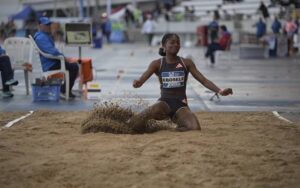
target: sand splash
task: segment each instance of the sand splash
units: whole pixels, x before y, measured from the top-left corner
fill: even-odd
[[[161,130],[172,129],[173,124],[169,121],[156,121],[146,116],[139,116],[134,113],[130,108],[123,108],[116,103],[110,102],[103,102],[105,103],[95,105],[94,108],[88,117],[82,122],[81,126],[81,130],[82,134],[92,132],[94,133],[99,132],[103,132],[119,134],[135,134],[152,133]]]

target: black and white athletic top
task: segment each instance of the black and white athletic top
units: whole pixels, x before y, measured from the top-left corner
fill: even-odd
[[[186,85],[188,77],[188,71],[184,62],[181,57],[178,57],[177,62],[172,64],[168,64],[165,57],[161,58],[160,68],[158,72],[156,74],[158,77],[160,82],[161,94],[161,98],[186,98]]]

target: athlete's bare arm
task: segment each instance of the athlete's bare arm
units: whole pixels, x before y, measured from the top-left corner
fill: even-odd
[[[139,79],[133,81],[133,86],[134,88],[138,88],[142,86],[146,80],[147,81],[150,78],[152,74],[156,72],[158,69],[159,71],[160,64],[160,60],[155,60],[151,62],[147,69],[141,76]]]
[[[200,72],[197,68],[192,60],[188,59],[184,59],[185,65],[186,63],[187,68],[191,73],[194,78],[207,88],[223,96],[225,96],[233,93],[231,88],[227,88],[222,90],[212,82],[209,80],[203,75]]]

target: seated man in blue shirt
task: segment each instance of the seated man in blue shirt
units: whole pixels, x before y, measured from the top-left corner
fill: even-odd
[[[5,56],[5,51],[0,47],[0,69],[2,81],[2,90],[3,92],[2,97],[5,98],[9,98],[13,97],[13,95],[10,91],[10,89],[9,87],[13,85],[17,85],[18,83],[18,81],[13,79],[14,74],[12,69],[10,60],[8,56],[6,54]]]
[[[51,35],[51,27],[50,27],[52,22],[46,17],[41,17],[39,20],[39,31],[35,33],[34,38],[35,41],[38,47],[44,52],[55,56],[62,55],[63,55],[55,46],[54,40],[52,36]],[[78,74],[79,67],[77,63],[69,63],[66,58],[65,61],[66,68],[69,72],[70,86],[69,90],[71,99],[72,98],[76,97],[75,96],[71,91],[73,87]],[[47,58],[41,55],[40,57],[43,71],[55,70],[60,69],[60,60],[52,59]],[[61,88],[61,93],[64,94],[65,92],[65,83],[64,83]]]

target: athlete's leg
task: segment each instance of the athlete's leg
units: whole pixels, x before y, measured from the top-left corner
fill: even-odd
[[[148,119],[162,120],[167,118],[170,116],[168,116],[171,110],[169,106],[166,102],[162,101],[158,101],[158,102],[147,108],[137,115],[140,116],[144,117]]]
[[[160,101],[147,108],[140,113],[132,117],[128,122],[133,128],[136,132],[144,132],[147,124],[148,120],[154,119],[157,120],[161,120],[165,119],[169,117],[168,115],[170,112],[170,108],[166,102]]]
[[[183,107],[177,110],[173,119],[174,122],[178,125],[176,129],[179,131],[197,130],[201,130],[200,124],[195,114],[191,112],[191,110],[187,107]]]

